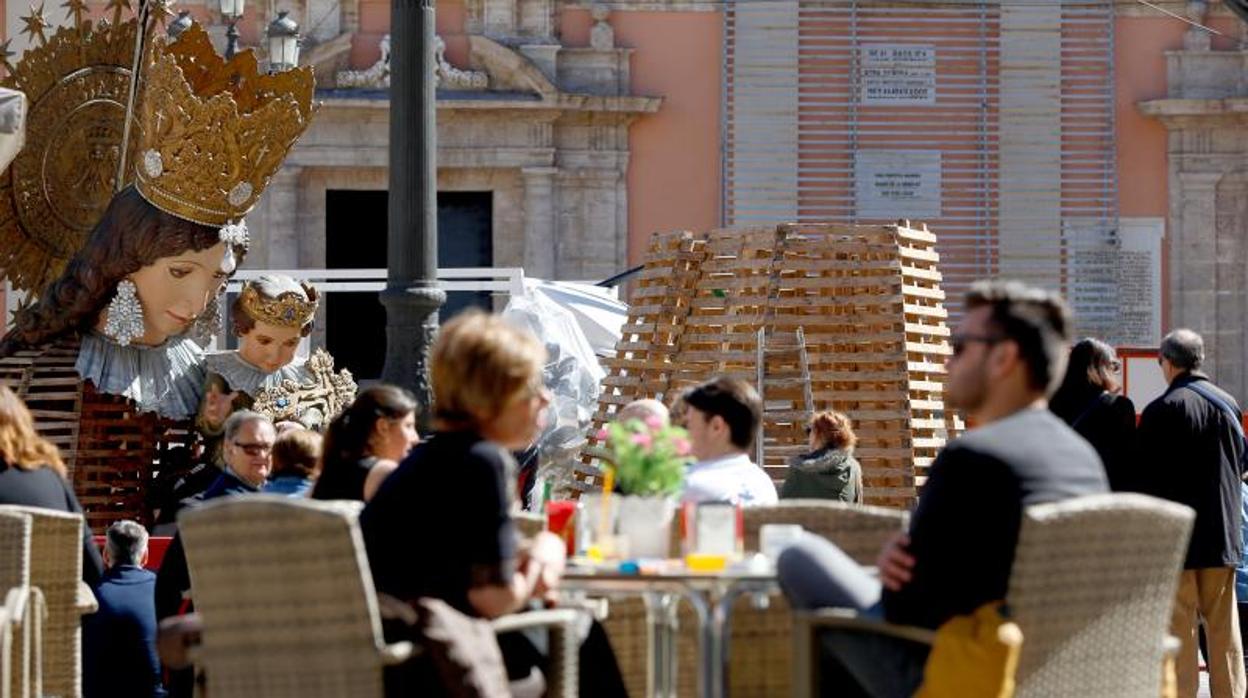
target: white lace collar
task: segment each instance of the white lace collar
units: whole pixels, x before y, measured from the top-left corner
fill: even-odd
[[[164,418],[187,419],[198,411],[204,378],[202,363],[203,351],[196,342],[185,336],[174,336],[159,346],[120,345],[95,332],[84,333],[75,367],[80,376],[93,384],[99,392],[127,397],[143,412],[154,412]]]
[[[260,390],[280,385],[283,380],[289,379],[299,383],[307,382],[311,375],[306,366],[306,359],[298,356],[289,364],[272,373],[267,373],[243,360],[236,350],[208,353],[203,361],[208,372],[221,375],[232,390],[240,391],[254,398]]]

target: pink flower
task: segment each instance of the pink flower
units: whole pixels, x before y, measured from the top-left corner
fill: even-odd
[[[684,456],[689,455],[691,448],[691,443],[686,439],[677,437],[672,440],[672,444],[678,456]]]
[[[653,414],[645,418],[646,425],[652,430],[656,430],[661,429],[664,425],[663,420]]]
[[[596,439],[599,441],[607,441],[609,437],[609,432],[605,427],[598,430],[596,434]]]
[[[652,437],[648,434],[634,434],[631,438],[631,442],[636,445],[644,447],[650,447],[652,443]]]

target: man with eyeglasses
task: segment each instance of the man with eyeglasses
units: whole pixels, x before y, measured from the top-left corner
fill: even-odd
[[[1047,399],[1064,373],[1070,326],[1069,308],[1058,295],[1013,281],[975,283],[967,296],[965,314],[951,338],[952,354],[947,360],[946,405],[961,411],[973,428],[946,446],[932,465],[909,528],[887,544],[877,559],[878,578],[868,573],[827,540],[810,535],[783,553],[777,565],[781,585],[794,608],[849,607],[894,623],[935,629],[954,617],[970,614],[982,605],[1005,598],[1024,506],[1109,491],[1105,473],[1096,450],[1047,409]],[[929,646],[869,633],[830,631],[821,636],[824,652],[821,674],[825,687],[836,686],[848,695],[911,696],[920,685]]]
[[[1166,335],[1160,345],[1158,360],[1168,384],[1167,391],[1144,409],[1138,428],[1139,464],[1144,471],[1144,492],[1192,507],[1196,515],[1169,629],[1182,643],[1176,666],[1179,696],[1195,696],[1199,681],[1197,654],[1197,623],[1203,618],[1208,648],[1209,680],[1212,696],[1245,696],[1247,684],[1235,589],[1235,568],[1241,557],[1241,482],[1245,445],[1240,407],[1233,397],[1215,385],[1201,369],[1204,358],[1203,338],[1191,329],[1177,329]]]
[[[271,456],[277,432],[268,417],[255,412],[241,410],[232,414],[225,422],[223,435],[225,469],[214,483],[206,490],[192,499],[191,506],[219,497],[257,493],[264,484],[271,470]],[[190,582],[184,547],[178,533],[167,550],[158,573],[156,585],[156,610],[158,620],[190,612]],[[193,695],[193,669],[170,671],[169,694],[172,698]]]

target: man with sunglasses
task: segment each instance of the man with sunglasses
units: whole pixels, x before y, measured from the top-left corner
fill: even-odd
[[[935,629],[955,616],[968,615],[984,604],[1005,598],[1023,510],[1028,505],[1109,491],[1104,470],[1094,449],[1047,409],[1047,399],[1065,372],[1071,314],[1058,295],[1013,281],[975,283],[967,296],[965,314],[951,338],[952,354],[947,361],[946,404],[960,411],[974,428],[948,444],[932,465],[908,531],[895,536],[878,556],[878,578],[867,573],[830,542],[810,535],[781,555],[778,565],[779,580],[794,608],[851,607],[894,623]],[[881,635],[834,631],[823,634],[825,686],[851,687],[845,695],[912,696],[920,683],[929,647]]]
[[[264,484],[271,469],[271,456],[277,432],[268,417],[255,412],[241,410],[232,414],[225,422],[223,435],[225,469],[213,484],[202,493],[192,498],[190,506],[219,497],[257,493]],[[167,550],[157,576],[155,595],[157,620],[190,612],[190,582],[184,547],[178,533]],[[194,678],[193,669],[170,670],[168,690],[171,698],[192,696]]]

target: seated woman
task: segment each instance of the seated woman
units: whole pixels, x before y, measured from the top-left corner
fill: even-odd
[[[795,456],[788,462],[788,473],[780,493],[781,499],[829,499],[861,504],[863,498],[861,466],[852,455],[857,440],[849,417],[837,411],[822,411],[814,414],[808,427],[810,453]]]
[[[496,317],[470,310],[442,326],[431,356],[430,373],[434,396],[435,435],[414,449],[365,507],[360,522],[377,591],[411,603],[423,597],[439,598],[469,616],[492,618],[521,610],[530,600],[550,595],[561,576],[565,558],[564,543],[551,533],[540,533],[522,553],[511,517],[515,464],[508,451],[522,449],[540,432],[540,418],[551,397],[540,379],[546,352],[536,338]],[[581,690],[583,695],[625,696],[619,670],[601,627],[594,624],[581,649]],[[512,678],[524,678],[541,656],[522,635],[501,636],[500,645]]]
[[[272,464],[272,471],[269,479],[262,489],[263,492],[298,497],[306,497],[311,490],[322,453],[322,438],[320,434],[308,429],[291,429],[279,435],[273,447],[271,456]]]
[[[35,507],[80,514],[84,513],[66,478],[66,470],[55,445],[40,436],[36,431],[31,413],[11,389],[0,384],[0,505],[17,505]],[[83,533],[83,581],[93,587],[97,586],[103,571],[103,563],[88,526],[84,520]]]
[[[356,400],[330,423],[324,438],[321,470],[311,494],[312,499],[330,500],[341,499],[363,501],[397,465],[420,440],[415,427],[417,403],[409,391],[395,386],[382,384],[372,386],[360,392]]]

